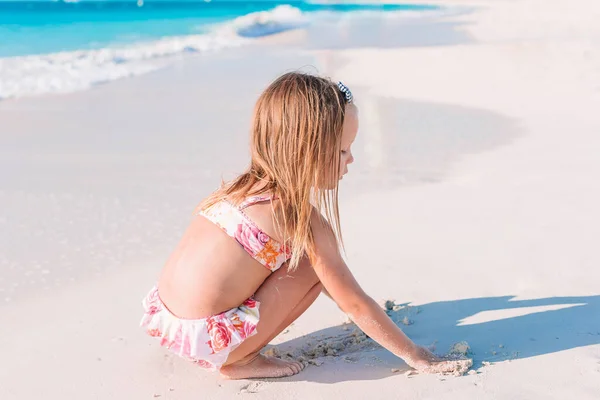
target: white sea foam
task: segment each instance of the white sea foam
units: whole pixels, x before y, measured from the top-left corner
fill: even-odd
[[[288,30],[306,27],[311,21],[324,18],[343,18],[340,13],[326,12],[303,13],[300,9],[287,5],[281,5],[269,11],[251,13],[212,27],[211,31],[205,34],[168,37],[155,41],[135,43],[124,47],[110,47],[92,50],[84,50],[36,55],[0,58],[0,100],[3,99],[53,93],[64,93],[87,89],[95,85],[154,71],[170,64],[173,60],[191,53],[201,53],[251,43],[253,38]],[[422,13],[403,12],[398,14],[410,18]]]
[[[307,26],[309,22],[309,17],[299,9],[288,5],[281,5],[270,11],[259,12],[251,13],[236,19],[229,25],[235,30],[238,35],[245,37],[259,37],[287,30],[301,28]]]
[[[96,84],[138,75],[156,70],[166,65],[178,56],[191,53],[199,53],[243,44],[245,40],[239,37],[213,33],[202,35],[191,35],[165,38],[151,42],[140,43],[118,48],[108,48],[16,57],[0,58],[0,99],[36,95],[47,93],[64,93],[86,89]]]
[[[48,93],[64,93],[87,89],[97,84],[151,72],[167,65],[176,58],[191,53],[200,53],[245,44],[252,41],[244,37],[258,37],[302,26],[307,23],[307,19],[299,9],[289,6],[278,6],[274,10],[249,14],[231,21],[214,26],[212,31],[208,34],[167,37],[156,41],[136,43],[125,47],[75,51],[15,57],[0,58],[0,99],[37,95]]]

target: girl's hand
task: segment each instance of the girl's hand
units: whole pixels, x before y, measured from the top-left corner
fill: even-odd
[[[473,364],[471,359],[450,359],[440,358],[424,347],[417,346],[412,353],[404,358],[408,365],[422,373],[440,373],[446,375],[452,375],[459,376],[464,375]]]

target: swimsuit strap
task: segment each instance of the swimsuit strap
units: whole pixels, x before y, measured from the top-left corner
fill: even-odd
[[[240,244],[248,254],[258,261],[268,269],[273,272],[281,267],[284,263],[290,259],[292,255],[288,247],[272,238],[255,224],[246,214],[243,210],[252,205],[260,202],[273,200],[273,196],[263,195],[258,196],[252,196],[246,199],[237,207],[226,200],[221,201],[208,208],[198,213],[214,223]]]
[[[261,195],[257,195],[249,197],[241,203],[238,207],[239,210],[243,210],[248,207],[261,202],[270,201],[274,199],[275,199],[275,197],[267,194],[263,194]]]

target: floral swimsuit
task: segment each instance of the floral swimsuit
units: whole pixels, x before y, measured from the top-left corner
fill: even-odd
[[[144,314],[141,323],[149,335],[160,339],[160,344],[182,357],[192,361],[205,368],[218,369],[225,363],[230,352],[245,340],[255,334],[259,318],[259,303],[251,297],[239,306],[216,315],[200,319],[181,319],[172,314],[160,299],[158,289],[155,286],[143,300]],[[198,213],[214,223],[243,247],[250,255],[273,273],[292,257],[290,251],[282,244],[272,238],[264,232],[245,214],[244,209],[254,204],[272,199],[268,196],[255,196],[247,199],[238,207],[227,201],[222,201]]]

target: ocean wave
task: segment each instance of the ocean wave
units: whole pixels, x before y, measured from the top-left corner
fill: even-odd
[[[270,11],[266,11],[251,13],[236,19],[229,26],[234,29],[237,34],[242,37],[259,37],[281,32],[288,30],[306,27],[309,23],[309,18],[298,8],[288,5],[281,5]]]
[[[181,55],[204,52],[241,45],[246,41],[242,38],[230,35],[209,33],[201,35],[192,35],[164,38],[156,41],[136,44],[119,48],[108,48],[16,57],[0,58],[0,99],[37,95],[48,93],[64,93],[87,89],[98,84],[151,72],[168,65],[170,61]]]
[[[303,12],[299,9],[288,5],[281,5],[269,11],[256,12],[213,26],[209,33],[193,35],[166,37],[156,41],[135,43],[124,47],[114,48],[110,47],[92,50],[83,50],[46,54],[0,58],[0,99],[55,93],[64,93],[88,89],[95,85],[151,72],[167,66],[176,59],[192,53],[202,53],[252,43],[255,38],[292,29],[302,28],[319,19],[334,17],[343,19],[340,12]],[[397,16],[411,17],[423,14],[404,11]],[[395,12],[388,15],[393,18]]]
[[[201,53],[246,44],[253,38],[304,26],[309,21],[299,9],[289,6],[279,6],[270,11],[252,13],[214,26],[211,32],[204,34],[169,37],[154,41],[138,43],[118,48],[107,48],[15,57],[0,58],[0,99],[55,93],[65,93],[87,89],[95,85],[151,72],[168,65],[174,59],[190,53]]]

